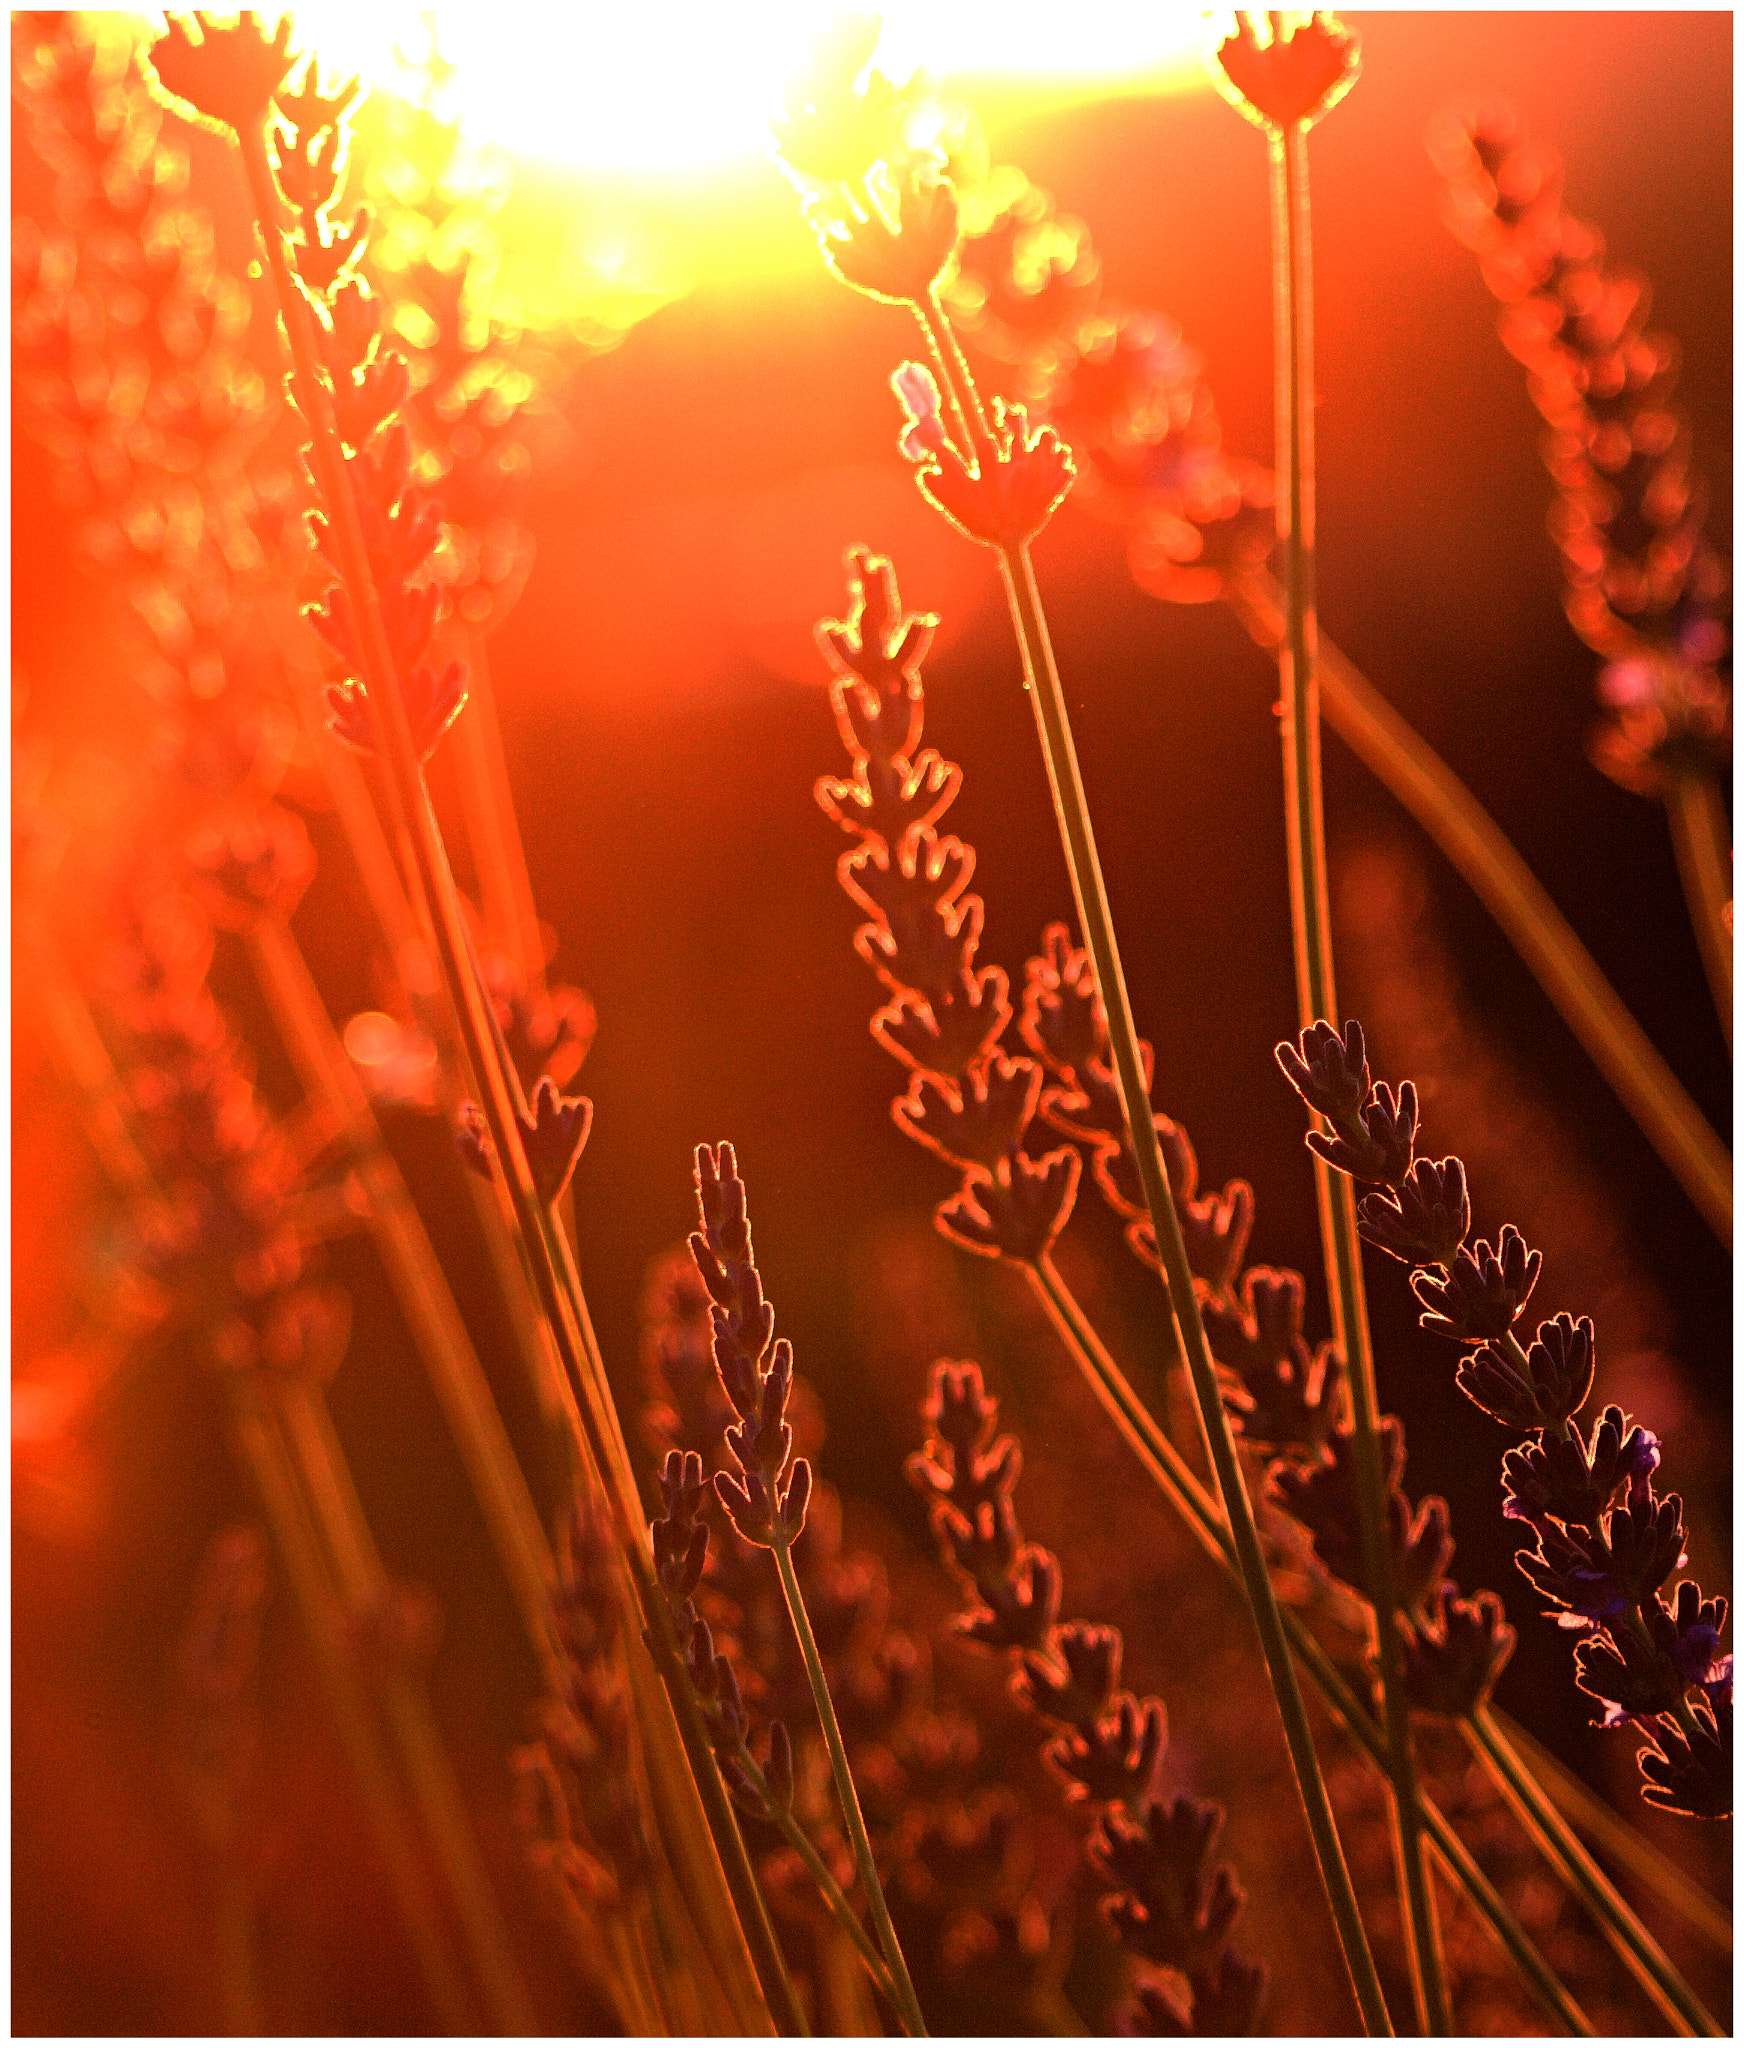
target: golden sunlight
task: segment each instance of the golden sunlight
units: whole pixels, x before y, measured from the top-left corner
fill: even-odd
[[[768,122],[816,35],[844,11],[829,0],[742,0],[730,7],[668,2],[644,8],[472,7],[423,11],[401,6],[305,5],[294,10],[302,41],[336,69],[387,85],[404,80],[402,56],[426,50],[432,23],[443,61],[455,68],[448,107],[475,139],[529,157],[588,170],[691,171],[739,164],[766,152]],[[1198,8],[1124,1],[1090,10],[1061,10],[1057,5],[1011,4],[999,9],[997,44],[989,50],[985,0],[889,0],[877,62],[887,75],[901,80],[922,67],[935,80],[972,67],[981,80],[1046,81],[1074,92],[1159,89],[1204,76],[1198,55],[1207,31]]]

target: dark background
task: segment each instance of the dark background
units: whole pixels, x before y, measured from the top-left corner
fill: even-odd
[[[865,1031],[877,995],[831,869],[841,843],[809,791],[844,765],[809,627],[843,606],[842,551],[858,540],[893,554],[908,604],[943,616],[928,675],[928,739],[966,771],[948,827],[976,847],[987,920],[981,955],[1013,973],[1071,903],[992,561],[927,511],[902,472],[887,376],[917,340],[904,315],[848,293],[811,262],[792,197],[772,167],[648,201],[703,253],[717,220],[767,219],[769,272],[750,281],[702,260],[696,288],[566,382],[528,511],[540,555],[491,661],[538,905],[560,938],[552,972],[591,993],[601,1026],[581,1081],[597,1113],[575,1193],[582,1270],[609,1361],[633,1406],[638,1300],[648,1260],[690,1227],[693,1146],[726,1137],[739,1147],[768,1294],[831,1418],[824,1472],[868,1507],[861,1532],[925,1530],[899,1474],[932,1356],[979,1355],[1026,1427],[1038,1541],[1083,1539],[1135,1647],[1136,1673],[1214,1747],[1219,1713],[1155,1638],[1157,1620],[1089,1541],[1137,1487],[1072,1394],[1010,1388],[1016,1368],[1058,1371],[1011,1276],[937,1246],[925,1218],[950,1183],[887,1119],[898,1071]],[[1451,97],[1502,94],[1566,161],[1566,203],[1654,285],[1653,325],[1676,336],[1715,545],[1730,550],[1731,19],[1728,14],[1357,15],[1365,75],[1314,136],[1321,625],[1446,758],[1509,833],[1707,1115],[1729,1134],[1729,1068],[1683,908],[1661,810],[1603,779],[1584,755],[1597,664],[1563,620],[1537,419],[1472,257],[1443,228],[1424,124]],[[1729,1262],[1468,891],[1388,796],[1329,737],[1326,772],[1344,1006],[1367,1021],[1376,1073],[1421,1083],[1428,1149],[1467,1157],[1480,1234],[1512,1220],[1547,1257],[1533,1311],[1595,1315],[1600,1388],[1666,1437],[1665,1480],[1690,1496],[1692,1574],[1723,1587],[1731,1532]],[[1067,505],[1035,548],[1141,1029],[1157,1045],[1156,1101],[1193,1134],[1205,1181],[1251,1180],[1259,1214],[1249,1258],[1308,1271],[1311,1335],[1327,1327],[1302,1118],[1270,1055],[1294,1022],[1272,671],[1222,607],[1162,607],[1130,584],[1118,534]],[[157,1777],[165,1659],[206,1534],[250,1507],[191,1368],[131,1389],[90,1448],[90,1510],[72,1536],[22,1529],[14,1553],[15,2025],[25,2032],[129,2031],[196,2024],[183,1847]],[[1271,457],[1270,334],[1264,145],[1209,88],[1173,98],[1070,107],[989,122],[994,160],[1016,162],[1092,228],[1109,297],[1171,313],[1202,352],[1232,453]],[[449,1618],[434,1682],[493,1829],[492,1761],[521,1730],[525,1679],[454,1459],[392,1328],[364,1318],[332,1397],[390,1561],[440,1590]],[[1501,1698],[1579,1767],[1626,1793],[1634,1744],[1587,1734],[1564,1639],[1534,1611],[1496,1507],[1501,1434],[1453,1390],[1451,1349],[1417,1332],[1401,1268],[1375,1257],[1369,1279],[1384,1402],[1406,1420],[1412,1489],[1451,1497],[1462,1585],[1495,1585],[1522,1637]],[[15,1294],[20,1364],[68,1340],[98,1189],[23,1015],[16,1051]],[[125,685],[98,663],[90,595],[22,440],[14,480],[14,646],[36,718],[66,729]],[[1061,1262],[1135,1358],[1157,1295],[1086,1194]],[[334,855],[299,925],[340,1018],[373,1000]],[[346,2028],[395,2023],[388,1991],[358,1962],[328,1991]],[[351,1955],[346,1929],[303,1907],[311,1953]],[[446,1140],[407,1121],[395,1141],[434,1175]]]

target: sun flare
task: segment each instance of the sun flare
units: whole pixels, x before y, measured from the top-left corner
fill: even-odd
[[[427,48],[432,23],[444,63],[453,66],[450,109],[476,140],[549,162],[596,171],[685,172],[730,166],[764,153],[768,121],[818,33],[843,10],[825,0],[745,0],[733,7],[668,2],[638,10],[540,7],[417,10],[407,7],[299,6],[294,14],[302,42],[334,68],[385,85],[404,78],[402,53]],[[980,78],[1067,83],[1079,90],[1157,88],[1198,72],[1205,18],[1199,9],[1122,3],[1066,13],[1055,6],[1016,4],[1000,9],[998,47],[988,51],[988,8],[974,0],[894,0],[886,7],[878,64],[898,79],[922,68],[938,79],[972,66]]]

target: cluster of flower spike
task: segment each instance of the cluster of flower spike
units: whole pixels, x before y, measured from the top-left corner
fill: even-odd
[[[288,15],[269,40],[256,17],[245,12],[232,27],[206,16],[196,37],[180,18],[152,45],[150,60],[159,91],[188,117],[234,132],[247,150],[271,119],[270,150],[279,190],[294,219],[287,252],[317,339],[319,394],[292,389],[299,403],[331,407],[392,669],[419,757],[426,759],[465,701],[465,666],[426,662],[442,596],[429,568],[441,534],[440,508],[411,479],[410,429],[396,417],[410,393],[405,357],[383,343],[379,303],[357,272],[370,231],[367,211],[339,219],[355,84],[323,95],[312,58],[293,89]],[[309,518],[316,550],[340,579],[308,615],[346,673],[327,695],[334,728],[348,744],[374,752],[381,738],[365,684],[364,634],[344,582],[343,554],[329,518],[316,512]]]
[[[723,1428],[734,1469],[705,1473],[701,1448],[671,1448],[659,1475],[664,1513],[651,1524],[655,1565],[725,1780],[738,1802],[757,1818],[772,1819],[791,1808],[794,1794],[792,1743],[784,1723],[772,1722],[766,1763],[756,1766],[747,1741],[751,1726],[729,1645],[720,1649],[696,1600],[710,1556],[705,1504],[712,1492],[743,1542],[763,1548],[797,1539],[804,1527],[812,1473],[806,1459],[792,1459],[793,1432],[786,1415],[794,1379],[791,1344],[773,1339],[773,1311],[764,1298],[751,1247],[744,1192],[731,1145],[717,1148],[698,1147],[697,1176],[702,1229],[690,1237],[691,1254],[710,1301],[712,1364],[737,1419]]]
[[[969,1250],[1031,1266],[1044,1256],[1068,1217],[1082,1167],[1074,1146],[1033,1157],[1023,1147],[1036,1121],[1089,1150],[1093,1182],[1125,1224],[1131,1250],[1154,1267],[1159,1261],[1122,1112],[1090,961],[1060,925],[1028,964],[1019,1030],[1032,1057],[1009,1058],[999,1043],[1012,1014],[1001,969],[972,965],[983,916],[980,898],[965,893],[974,853],[933,828],[960,788],[961,769],[920,745],[924,700],[919,668],[932,622],[902,615],[890,566],[860,550],[852,556],[854,602],[846,622],[825,622],[821,641],[843,673],[833,692],[838,725],[855,761],[850,778],[819,782],[819,804],[860,842],[838,865],[845,890],[877,920],[859,930],[855,946],[894,992],[871,1026],[881,1045],[917,1071],[892,1108],[898,1128],[963,1172],[962,1188],[935,1212],[940,1231]],[[1329,1344],[1312,1351],[1302,1333],[1304,1282],[1291,1270],[1241,1266],[1253,1219],[1252,1189],[1242,1180],[1200,1193],[1195,1148],[1178,1122],[1152,1111],[1207,1331],[1234,1426],[1267,1460],[1267,1500],[1307,1530],[1319,1565],[1337,1581],[1361,1586],[1361,1541],[1341,1358]],[[1403,1490],[1403,1425],[1387,1417],[1383,1432],[1395,1587],[1412,1627],[1404,1642],[1412,1700],[1426,1710],[1457,1716],[1483,1701],[1515,1641],[1493,1593],[1464,1599],[1445,1574],[1453,1550],[1445,1501],[1433,1496],[1413,1505]],[[1152,1051],[1140,1041],[1148,1080]]]
[[[1456,235],[1479,256],[1486,282],[1504,307],[1499,327],[1505,344],[1526,368],[1530,392],[1547,425],[1544,457],[1559,491],[1550,522],[1564,562],[1567,613],[1579,634],[1607,661],[1599,691],[1610,712],[1594,743],[1598,764],[1626,787],[1657,794],[1670,773],[1723,766],[1729,750],[1730,700],[1717,668],[1729,649],[1727,572],[1703,535],[1704,496],[1692,471],[1689,424],[1674,401],[1678,351],[1669,337],[1647,327],[1652,295],[1644,279],[1608,261],[1601,234],[1562,208],[1562,164],[1504,107],[1448,111],[1431,126],[1430,154],[1447,181],[1447,218]]]
[[[842,886],[871,919],[855,936],[856,949],[890,990],[891,1000],[872,1020],[873,1037],[915,1074],[908,1092],[893,1108],[899,1127],[961,1171],[963,1185],[936,1213],[943,1233],[976,1253],[1030,1263],[1044,1255],[1070,1214],[1081,1167],[1069,1145],[1033,1158],[1023,1147],[1038,1106],[1043,1076],[1036,1061],[1003,1055],[998,1044],[1012,1016],[1004,970],[974,965],[984,916],[980,897],[965,893],[975,863],[971,849],[934,829],[960,788],[961,770],[919,745],[923,722],[922,662],[935,622],[903,614],[890,564],[859,548],[850,555],[852,603],[846,620],[821,624],[820,640],[840,674],[832,696],[839,730],[854,760],[850,778],[820,780],[817,801],[858,842],[837,864]]]
[[[815,1479],[793,1556],[880,1869],[888,1872],[891,1904],[925,2009],[942,2029],[953,2022],[1023,2032],[1035,2023],[1028,2001],[1048,1953],[1046,1908],[1031,1885],[1033,1824],[1022,1798],[1005,1782],[1000,1759],[982,1751],[973,1723],[932,1697],[927,1646],[890,1623],[886,1571],[876,1554],[843,1547],[841,1501],[829,1483]],[[737,1676],[706,1696],[737,1702],[750,1746],[784,1759],[775,1786],[785,1798],[790,1771],[792,1813],[847,1883],[852,1861],[840,1832],[819,1748],[810,1688],[782,1596],[764,1554],[730,1528],[705,1531],[688,1506],[723,1459],[723,1437],[735,1417],[713,1358],[712,1301],[688,1252],[674,1252],[652,1270],[645,1299],[643,1361],[651,1398],[643,1420],[649,1442],[668,1460],[662,1486],[677,1512],[659,1540],[684,1643],[696,1642],[689,1607],[709,1626],[708,1654],[726,1658]],[[786,1922],[791,1948],[812,1955],[813,1982],[826,1981],[815,1891],[791,1850],[773,1833],[751,1838],[772,1904]],[[765,1796],[744,1764],[738,1734],[724,1727],[724,1774],[753,1821],[770,1822]],[[788,1403],[798,1445],[811,1452],[822,1437],[822,1410],[806,1382],[796,1378]],[[703,1545],[700,1577],[690,1579],[691,1545]]]
[[[1650,1804],[1715,1818],[1731,1811],[1732,1658],[1718,1649],[1728,1605],[1686,1581],[1666,1600],[1667,1580],[1686,1562],[1680,1496],[1656,1497],[1652,1480],[1662,1458],[1658,1439],[1610,1405],[1585,1437],[1574,1420],[1591,1392],[1595,1369],[1593,1325],[1564,1314],[1541,1323],[1529,1346],[1515,1332],[1543,1263],[1510,1224],[1490,1243],[1467,1244],[1471,1218],[1464,1169],[1457,1157],[1432,1162],[1414,1157],[1418,1107],[1416,1088],[1371,1082],[1361,1026],[1351,1021],[1342,1033],[1323,1021],[1277,1052],[1287,1078],[1329,1128],[1310,1132],[1307,1142],[1328,1164],[1370,1188],[1358,1206],[1363,1236],[1410,1266],[1425,1328],[1472,1348],[1457,1369],[1457,1384],[1478,1406],[1527,1439],[1503,1459],[1504,1514],[1528,1526],[1537,1544],[1516,1560],[1561,1626],[1582,1636],[1576,1651],[1578,1682],[1603,1707],[1602,1726],[1634,1721],[1655,1746],[1638,1753]]]
[[[995,1437],[998,1413],[974,1364],[937,1363],[925,1413],[931,1434],[927,1447],[907,1464],[910,1479],[927,1498],[940,1553],[976,1603],[956,1624],[968,1639],[1012,1657],[1012,1694],[1055,1731],[1043,1753],[1071,1800],[1096,1818],[1089,1851],[1098,1873],[1116,1888],[1102,1901],[1105,1922],[1131,1955],[1178,1972],[1190,1991],[1185,2010],[1160,1984],[1145,1983],[1119,2025],[1127,2033],[1244,2035],[1253,2030],[1266,1981],[1264,1967],[1243,1962],[1227,1941],[1244,1899],[1231,1869],[1211,1862],[1223,1815],[1214,1802],[1158,1796],[1156,1778],[1166,1739],[1166,1712],[1157,1698],[1138,1699],[1120,1687],[1122,1637],[1112,1628],[1058,1619],[1062,1586],[1058,1559],[1023,1537],[1012,1502],[1022,1454],[1014,1437]]]
[[[369,216],[361,208],[344,224],[337,219],[354,85],[322,96],[311,61],[295,92],[281,88],[275,96],[274,157],[278,181],[297,223],[290,244],[295,273],[314,317],[324,358],[322,368],[360,521],[369,568],[394,669],[420,759],[427,757],[465,703],[465,666],[454,660],[437,667],[427,659],[442,598],[430,566],[441,536],[441,507],[411,479],[412,433],[398,415],[409,397],[410,371],[402,354],[384,343],[380,303],[356,271],[368,240]],[[360,751],[374,751],[381,741],[363,675],[362,641],[343,580],[308,612],[311,621],[345,669],[347,678],[327,692],[335,731]],[[316,548],[336,575],[342,575],[341,558],[327,517],[310,515]]]
[[[635,1785],[628,1690],[609,1533],[589,1503],[574,1501],[562,1533],[553,1606],[562,1650],[558,1684],[539,1706],[540,1736],[510,1757],[517,1781],[517,1817],[535,1872],[555,1891],[562,1910],[589,1918],[643,1878],[649,1858]]]

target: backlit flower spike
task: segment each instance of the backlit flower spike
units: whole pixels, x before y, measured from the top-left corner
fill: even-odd
[[[886,303],[912,305],[924,302],[938,283],[959,243],[959,213],[955,190],[928,159],[911,156],[896,173],[896,222],[892,225],[878,204],[850,214],[814,201],[805,209],[828,267],[844,283]]]
[[[1360,71],[1358,40],[1330,12],[1299,13],[1239,11],[1236,16],[1234,33],[1219,44],[1211,72],[1222,93],[1249,119],[1272,133],[1317,121],[1350,90]]]
[[[916,484],[929,502],[968,537],[1002,550],[1014,550],[1037,536],[1069,490],[1076,472],[1071,453],[1051,427],[1031,428],[1024,407],[995,398],[989,443],[971,466],[954,446],[940,416],[939,392],[929,369],[907,362],[893,375],[892,386],[905,409],[906,423],[900,442],[902,453],[916,466]]]
[[[1652,1726],[1656,1747],[1638,1751],[1637,1761],[1645,1782],[1642,1795],[1648,1803],[1669,1812],[1714,1819],[1729,1818],[1733,1811],[1732,1701],[1729,1693],[1712,1702],[1711,1711],[1698,1702],[1692,1710],[1692,1728],[1689,1734],[1661,1719]]]
[[[801,1535],[813,1476],[807,1459],[793,1457],[793,1431],[785,1416],[793,1381],[792,1348],[785,1339],[773,1340],[773,1312],[764,1295],[751,1243],[746,1194],[731,1144],[697,1147],[696,1179],[702,1228],[689,1236],[690,1252],[711,1299],[714,1359],[724,1387],[740,1420],[725,1431],[725,1442],[739,1470],[715,1474],[714,1487],[719,1502],[745,1541],[766,1548]]]
[[[555,1205],[567,1186],[590,1133],[593,1112],[590,1099],[562,1096],[549,1076],[542,1076],[533,1092],[530,1117],[515,1111],[536,1193],[547,1206]],[[468,1164],[485,1180],[492,1180],[495,1154],[483,1114],[474,1103],[463,1103],[456,1141]]]
[[[291,16],[283,15],[269,38],[258,13],[243,11],[232,26],[221,25],[210,15],[171,15],[166,30],[141,58],[143,76],[155,97],[180,117],[221,133],[238,133],[262,125],[295,60],[290,51]]]

